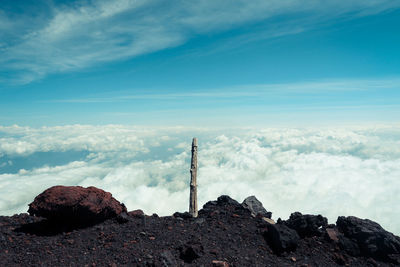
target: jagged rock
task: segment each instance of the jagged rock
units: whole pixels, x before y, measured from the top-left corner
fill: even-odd
[[[299,239],[300,239],[296,231],[290,228],[283,224],[267,224],[267,231],[265,231],[263,235],[267,242],[275,253],[278,254],[289,251],[294,251],[297,247]]]
[[[222,195],[215,201],[208,201],[199,212],[199,217],[213,217],[217,215],[224,215],[228,213],[233,213],[240,216],[244,215],[249,216],[250,216],[250,212],[249,210],[245,208],[235,200],[226,195]]]
[[[320,215],[309,215],[307,214],[303,215],[299,212],[293,212],[288,220],[284,221],[284,224],[290,228],[296,230],[300,237],[305,238],[303,237],[319,236],[323,233],[320,229],[320,227],[326,227],[328,224],[327,218]]]
[[[126,212],[126,207],[122,204],[112,197],[111,193],[102,190],[95,187],[90,187],[86,188],[79,186],[55,186],[46,190],[35,198],[33,202],[29,206],[28,214],[47,218],[47,219],[61,222],[65,224],[70,223],[89,224],[103,221],[110,218],[115,217],[122,212]]]
[[[341,245],[348,251],[349,242],[355,243],[351,246],[357,245],[361,254],[365,256],[388,261],[393,261],[390,255],[393,254],[400,254],[400,238],[385,230],[377,223],[367,219],[362,219],[352,216],[346,217],[342,216],[338,217],[337,224],[338,229],[349,239],[344,241],[340,240]]]
[[[249,196],[242,202],[242,206],[250,211],[252,216],[255,217],[259,214],[263,217],[269,218],[270,219],[272,215],[272,213],[267,211],[263,206],[261,202],[254,196]]]
[[[188,212],[180,213],[182,212],[175,212],[173,215],[173,217],[177,218],[188,219],[193,218],[193,216]]]
[[[238,202],[227,195],[221,195],[221,196],[217,198],[217,203],[218,205],[222,205],[227,204],[236,206],[241,205]]]
[[[237,207],[242,207],[237,201],[233,199],[226,195],[220,195],[222,196],[218,197],[216,201],[208,201],[207,203],[203,205],[203,209],[198,212],[203,211],[203,212],[215,210],[217,207],[221,207],[229,205]]]

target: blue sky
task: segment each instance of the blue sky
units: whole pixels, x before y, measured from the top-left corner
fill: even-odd
[[[295,1],[198,1],[192,4],[186,1],[99,1],[20,1],[2,0],[0,6],[0,125],[24,125],[33,126],[79,124],[191,125],[214,126],[297,124],[331,124],[397,122],[400,115],[400,1]]]

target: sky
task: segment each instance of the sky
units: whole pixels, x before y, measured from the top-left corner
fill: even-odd
[[[396,122],[400,114],[400,33],[400,1],[335,0],[321,1],[215,1],[203,0],[192,4],[186,1],[130,0],[106,1],[2,0],[0,6],[0,124],[34,126],[80,124],[132,124],[137,125],[238,126],[337,124]]]
[[[110,192],[130,210],[142,209],[148,214],[168,215],[188,209],[191,137],[199,137],[198,206],[225,193],[239,201],[254,194],[273,215],[273,219],[286,218],[294,211],[325,216],[334,224],[338,215],[352,215],[376,221],[388,230],[400,235],[400,120],[400,1],[378,0],[245,0],[227,1],[199,0],[194,2],[179,0],[103,0],[0,0],[0,216],[25,212],[35,196],[54,185],[96,186]]]

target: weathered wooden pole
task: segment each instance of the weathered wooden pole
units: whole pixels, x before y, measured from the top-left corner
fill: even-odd
[[[198,215],[197,193],[197,157],[198,143],[197,138],[194,137],[192,143],[192,148],[191,153],[192,151],[191,163],[191,167],[190,171],[191,175],[190,188],[190,195],[189,212],[192,216],[193,217],[197,217]]]

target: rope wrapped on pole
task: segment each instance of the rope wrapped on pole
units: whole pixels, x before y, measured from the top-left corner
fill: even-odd
[[[191,163],[191,167],[190,171],[191,175],[190,188],[190,195],[189,212],[192,216],[193,217],[197,217],[198,215],[197,191],[197,158],[198,142],[196,137],[194,137],[192,143],[192,148],[191,153],[192,151]]]

